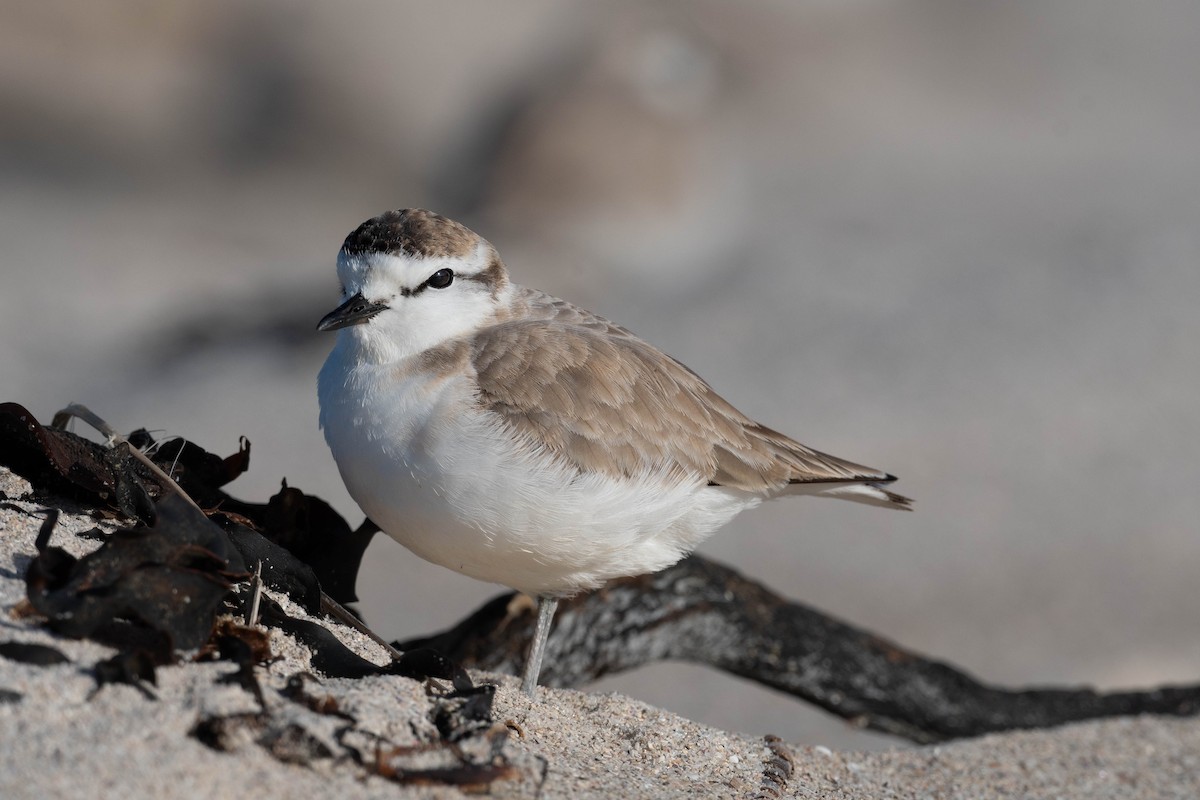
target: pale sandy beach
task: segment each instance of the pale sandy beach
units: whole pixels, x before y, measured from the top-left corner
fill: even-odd
[[[488,783],[488,796],[507,798],[920,798],[1044,798],[1102,800],[1106,798],[1191,798],[1200,794],[1200,720],[1132,718],[992,736],[934,747],[888,749],[875,752],[836,751],[815,743],[771,741],[767,730],[756,736],[721,731],[617,694],[541,689],[534,704],[520,694],[513,677],[477,674],[474,679],[499,683],[493,719],[510,733],[492,762],[484,737],[462,743],[467,757],[506,765],[506,775]],[[290,749],[246,739],[226,753],[211,749],[191,733],[203,720],[256,712],[254,697],[243,688],[219,681],[234,669],[229,662],[183,663],[158,669],[154,700],[128,684],[97,687],[90,668],[114,652],[103,645],[54,636],[34,618],[13,618],[12,610],[24,596],[24,578],[45,505],[24,499],[29,484],[0,469],[0,610],[4,611],[1,640],[53,646],[72,662],[42,667],[0,658],[0,742],[0,796],[14,800],[85,795],[98,798],[235,797],[451,798],[465,795],[449,784],[405,785],[369,773],[347,756],[335,729],[346,721],[317,714],[281,695],[288,676],[311,669],[308,649],[276,630],[270,634],[276,661],[257,669],[272,726],[304,739]],[[381,675],[357,680],[326,679],[310,687],[353,717],[355,731],[383,737],[398,747],[438,741],[423,685],[402,677]],[[51,542],[78,556],[95,548],[97,541],[76,536],[99,524],[90,514],[62,513]],[[385,663],[381,649],[358,634],[339,628],[341,639],[364,657]],[[285,598],[276,596],[293,616],[305,613]]]

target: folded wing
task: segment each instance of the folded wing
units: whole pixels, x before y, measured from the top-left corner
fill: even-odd
[[[480,401],[502,417],[518,438],[543,447],[580,472],[600,472],[617,478],[661,473],[760,494],[807,492],[890,506],[907,506],[908,500],[875,485],[896,480],[887,473],[816,451],[749,419],[717,394],[694,372],[645,342],[599,318],[589,326],[550,319],[509,321],[477,333],[470,357],[480,385]]]

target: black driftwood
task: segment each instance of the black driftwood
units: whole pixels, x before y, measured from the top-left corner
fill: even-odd
[[[1012,729],[1045,727],[1087,719],[1145,713],[1187,715],[1200,712],[1200,686],[1170,687],[1142,692],[1099,693],[1087,688],[1004,689],[984,684],[954,667],[920,656],[876,636],[784,598],[728,568],[694,555],[660,573],[616,581],[600,590],[561,602],[548,648],[541,684],[555,686],[581,686],[599,677],[667,658],[707,664],[799,697],[869,728],[925,743]],[[398,644],[399,648],[431,647],[465,666],[519,674],[536,615],[532,602],[510,593],[493,599],[451,630],[429,637]]]

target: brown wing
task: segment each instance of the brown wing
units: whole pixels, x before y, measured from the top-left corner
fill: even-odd
[[[539,442],[577,469],[627,477],[648,470],[665,470],[695,476],[714,484],[756,492],[784,489],[789,483],[889,481],[888,474],[817,452],[747,418],[719,396],[695,373],[641,340],[601,319],[582,312],[590,324],[564,324],[559,313],[548,319],[510,321],[490,328],[476,335],[470,357],[478,377],[482,402],[502,416],[517,434]]]

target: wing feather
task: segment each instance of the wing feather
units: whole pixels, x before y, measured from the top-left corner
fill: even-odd
[[[501,416],[517,435],[539,442],[566,463],[583,472],[594,471],[620,478],[653,472],[686,475],[707,483],[759,493],[773,493],[798,483],[888,482],[895,479],[883,472],[816,451],[751,420],[720,397],[696,373],[620,327],[558,300],[555,305],[543,304],[541,318],[515,319],[486,328],[473,338],[470,359],[478,380],[481,402]]]

